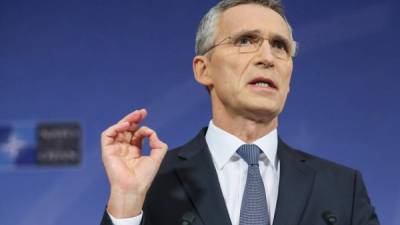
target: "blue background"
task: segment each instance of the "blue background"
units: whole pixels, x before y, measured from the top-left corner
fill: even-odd
[[[0,121],[79,121],[83,129],[83,158],[80,166],[68,167],[24,167],[0,169],[0,216],[2,225],[43,225],[96,224],[100,221],[108,196],[108,183],[101,163],[99,137],[101,131],[134,109],[146,107],[150,113],[146,124],[158,131],[160,137],[172,147],[182,144],[197,133],[200,127],[207,125],[210,118],[209,94],[193,80],[191,61],[194,54],[194,36],[200,18],[217,0],[190,1],[186,0],[109,1],[103,0],[70,1],[50,0],[35,1],[21,0],[0,0]],[[300,52],[295,62],[291,91],[285,110],[281,117],[279,134],[293,146],[361,170],[382,224],[399,225],[400,221],[399,139],[400,113],[398,86],[400,79],[397,67],[400,63],[399,3],[395,0],[343,0],[329,1],[323,0],[289,1],[285,2],[288,17],[294,30],[294,36],[300,44]]]

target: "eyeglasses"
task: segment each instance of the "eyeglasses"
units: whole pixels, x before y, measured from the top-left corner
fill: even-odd
[[[272,55],[277,58],[284,60],[288,60],[291,57],[295,57],[293,47],[284,37],[277,35],[271,38],[265,38],[260,35],[261,34],[249,32],[251,33],[246,33],[228,37],[207,49],[204,54],[221,45],[225,44],[229,44],[238,49],[239,53],[250,53],[257,52],[260,48],[264,42],[264,40],[268,41],[271,51]]]

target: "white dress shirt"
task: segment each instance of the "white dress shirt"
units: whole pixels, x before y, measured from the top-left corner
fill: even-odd
[[[239,225],[241,203],[247,177],[247,171],[248,165],[236,152],[239,147],[246,143],[235,136],[217,127],[210,121],[205,138],[210,151],[217,174],[225,202],[232,225]],[[260,154],[259,163],[260,172],[264,183],[271,225],[273,222],[278,194],[280,171],[279,160],[277,156],[277,144],[278,146],[277,129],[274,130],[252,143],[258,146],[264,152]],[[130,218],[118,219],[109,214],[114,225],[139,225],[143,214],[141,213],[139,216]]]

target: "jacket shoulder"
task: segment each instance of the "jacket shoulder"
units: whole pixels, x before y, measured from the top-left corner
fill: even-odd
[[[208,152],[208,147],[206,142],[205,139],[205,135],[207,130],[206,126],[205,128],[201,129],[199,133],[192,139],[190,140],[186,143],[182,145],[169,150],[168,151],[161,165],[160,170],[159,172],[162,173],[173,170],[175,168],[182,162],[187,159],[193,157],[197,155],[201,152],[203,154],[206,149]]]
[[[287,152],[287,154],[294,156],[294,157],[299,159],[308,166],[314,169],[315,171],[324,173],[346,174],[352,176],[359,172],[355,169],[345,165],[326,159],[304,151],[299,149],[294,148],[284,143],[280,140],[279,146],[280,144],[282,150]]]

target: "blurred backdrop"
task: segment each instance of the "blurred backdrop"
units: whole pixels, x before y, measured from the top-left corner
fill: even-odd
[[[159,135],[172,148],[184,143],[196,134],[200,128],[207,125],[210,118],[209,98],[204,88],[195,83],[192,73],[191,62],[194,52],[194,38],[198,23],[204,14],[217,0],[149,0],[145,1],[121,0],[95,0],[77,1],[43,0],[39,1],[19,0],[0,0],[0,121],[3,127],[0,131],[0,140],[3,144],[0,168],[0,216],[2,225],[41,225],[98,224],[107,201],[109,188],[100,157],[99,136],[104,129],[135,109],[145,107],[150,112],[146,124],[158,131]],[[400,151],[398,143],[400,122],[399,88],[400,76],[397,68],[400,63],[399,1],[393,0],[349,0],[325,1],[315,0],[295,1],[285,0],[286,10],[300,48],[295,61],[291,92],[284,112],[281,116],[279,135],[292,146],[357,169],[361,170],[382,225],[400,225]],[[55,165],[17,164],[14,159],[19,152],[7,152],[5,145],[14,143],[11,134],[20,132],[28,147],[35,148],[35,128],[38,123],[71,122],[80,126],[80,162],[69,165]]]

